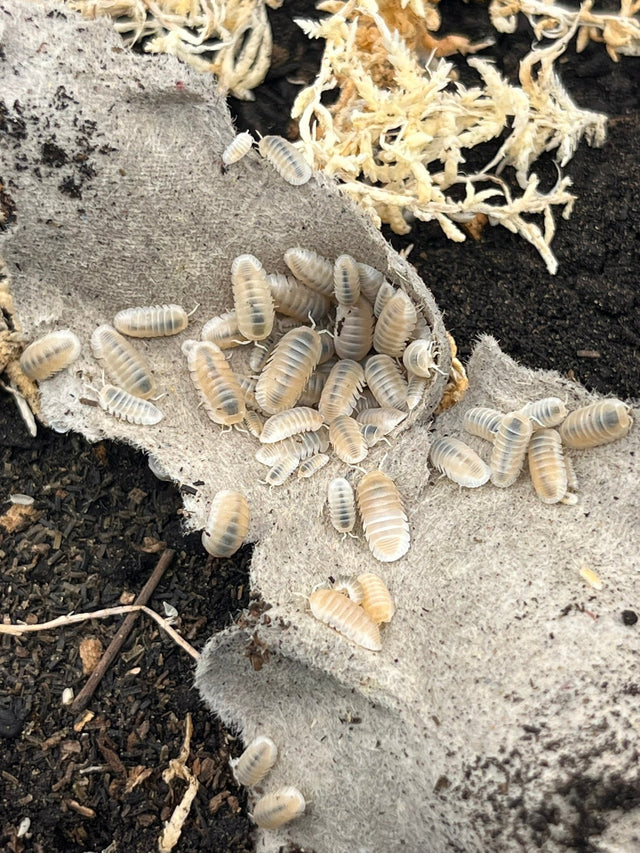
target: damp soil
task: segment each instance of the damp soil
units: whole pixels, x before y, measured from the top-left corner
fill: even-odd
[[[254,850],[246,799],[229,774],[228,759],[240,752],[240,740],[205,708],[193,686],[193,659],[146,616],[140,616],[116,659],[101,680],[85,711],[75,712],[61,702],[65,687],[79,693],[87,679],[80,650],[106,648],[123,620],[121,616],[79,623],[45,632],[0,638],[0,850],[57,853],[103,850],[149,853],[187,787],[184,781],[165,782],[163,773],[183,748],[188,715],[194,724],[187,764],[201,784],[176,850],[233,853]],[[435,225],[418,222],[408,236],[386,235],[399,250],[414,244],[409,257],[435,296],[465,360],[479,334],[493,334],[507,353],[530,367],[553,369],[605,395],[640,397],[640,308],[637,284],[640,231],[640,162],[636,154],[640,127],[640,58],[625,57],[613,64],[600,45],[590,45],[580,56],[568,51],[558,69],[575,102],[610,115],[608,141],[600,150],[581,145],[565,171],[573,178],[577,199],[571,220],[559,220],[553,250],[559,262],[558,274],[550,276],[534,248],[504,229],[489,227],[460,245],[447,241]],[[181,524],[181,498],[174,485],[155,479],[144,456],[127,447],[106,442],[90,445],[78,436],[62,435],[40,428],[36,439],[30,438],[8,395],[0,395],[0,500],[16,493],[34,497],[29,509],[0,504],[0,591],[4,621],[34,623],[131,602],[149,578],[165,546],[176,551],[148,605],[164,615],[165,603],[177,611],[176,628],[196,650],[251,603],[248,576],[251,548],[244,548],[233,560],[215,561],[202,550],[198,535],[184,536]],[[270,13],[274,32],[274,64],[254,102],[230,102],[239,128],[295,137],[296,128],[286,117],[301,84],[314,78],[321,46],[309,46],[292,22],[293,17],[314,17],[312,4],[295,2]],[[446,2],[444,32],[457,29],[477,38],[492,34],[485,7]],[[533,40],[524,22],[514,36],[498,36],[494,52],[500,72],[515,80],[518,61]],[[549,188],[556,179],[556,168],[551,160],[536,167]],[[590,851],[592,830],[586,828],[570,849]],[[25,816],[31,818],[28,834],[18,838],[18,827]]]

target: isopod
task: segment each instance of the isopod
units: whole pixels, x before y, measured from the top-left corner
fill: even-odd
[[[357,263],[360,280],[360,288],[363,295],[373,307],[378,292],[385,280],[383,273],[371,266],[365,263]]]
[[[562,500],[566,496],[568,485],[567,470],[564,460],[560,435],[556,429],[547,428],[538,430],[533,433],[528,446],[528,458],[530,474],[535,490],[542,502],[549,504],[556,503]]]
[[[213,500],[206,525],[202,533],[202,543],[206,551],[213,556],[219,558],[231,557],[241,546],[248,532],[250,516],[249,504],[246,498],[241,492],[233,490],[224,490],[217,493]]]
[[[373,340],[373,347],[377,352],[386,354],[394,358],[402,358],[408,340],[417,322],[417,314],[415,306],[410,297],[402,290],[397,290],[384,306],[378,318],[375,328]]]
[[[288,331],[279,341],[262,371],[256,385],[255,394],[259,405],[267,413],[274,414],[291,408],[297,401],[318,363],[322,347],[319,333],[314,329],[303,326]]]
[[[273,767],[277,759],[278,751],[275,743],[271,738],[261,735],[251,741],[238,759],[230,762],[237,783],[246,787],[251,787],[260,783]]]
[[[267,159],[280,175],[289,183],[296,186],[302,185],[308,182],[312,174],[312,170],[301,152],[281,136],[269,135],[261,138],[259,142],[259,150],[262,156]]]
[[[309,287],[327,297],[332,298],[334,289],[333,266],[332,262],[312,250],[299,247],[294,247],[287,250],[284,255],[285,262],[295,277]]]
[[[382,430],[383,435],[387,435],[407,417],[407,413],[395,408],[387,407],[372,407],[359,412],[356,419],[363,425],[374,425]]]
[[[264,423],[262,418],[256,411],[246,410],[243,420],[244,427],[246,427],[250,434],[257,438],[261,435]]]
[[[381,407],[388,408],[403,409],[406,405],[408,387],[407,383],[394,359],[384,353],[368,357],[365,366],[365,377],[367,384]]]
[[[283,485],[299,465],[299,459],[292,455],[284,455],[277,460],[270,469],[265,479],[264,484],[271,486],[278,486]]]
[[[329,516],[332,526],[340,533],[348,533],[352,531],[356,521],[355,497],[351,484],[342,476],[331,480],[328,486],[328,500]]]
[[[238,329],[245,338],[256,341],[266,339],[273,329],[275,314],[273,299],[262,264],[256,257],[250,254],[243,254],[235,258],[232,264],[231,275],[235,310],[237,315]]]
[[[584,449],[609,443],[625,436],[628,432],[633,422],[628,405],[617,399],[610,399],[591,404],[571,412],[560,426],[559,430],[563,444],[569,447]]]
[[[296,404],[303,406],[316,406],[320,401],[324,387],[333,364],[326,363],[325,365],[319,365],[309,378]],[[321,338],[327,338],[324,334]]]
[[[410,544],[410,535],[408,522],[401,496],[393,480],[381,471],[373,471],[363,476],[356,486],[357,502],[366,539],[373,556],[381,562],[391,562],[399,559],[408,551]]]
[[[325,422],[330,423],[339,415],[350,415],[354,409],[356,401],[365,383],[364,370],[358,362],[348,359],[342,359],[333,366],[325,383],[318,406],[319,412],[323,415]]]
[[[489,407],[480,406],[471,408],[464,414],[463,424],[464,428],[467,432],[492,442],[498,430],[499,425],[504,413]]]
[[[348,639],[360,646],[371,651],[378,651],[382,648],[381,644],[379,628],[360,606],[341,593],[333,589],[316,589],[309,597],[310,608],[314,617],[333,628]]]
[[[429,379],[417,375],[412,373],[408,373],[406,406],[409,411],[413,411],[419,404],[424,395],[426,387],[429,383]]]
[[[329,437],[335,453],[341,460],[350,465],[355,465],[367,457],[368,449],[367,443],[361,431],[359,423],[348,415],[339,415],[332,420],[329,426]]]
[[[502,488],[512,485],[517,478],[522,468],[527,451],[528,444],[532,434],[532,425],[529,416],[518,412],[511,412],[502,417],[495,436],[490,460],[491,482],[495,485]]]
[[[193,382],[204,405],[207,414],[214,423],[222,425],[232,425],[241,422],[245,416],[246,408],[243,391],[240,387],[231,368],[222,351],[213,342],[195,342],[188,350],[188,367]]]
[[[299,464],[297,474],[298,478],[309,478],[329,463],[330,457],[325,453],[319,453],[310,457]]]
[[[252,148],[254,141],[253,136],[248,132],[242,132],[234,137],[231,143],[224,149],[221,160],[225,168],[237,162],[245,156]]]
[[[288,786],[267,794],[259,799],[253,809],[252,818],[259,827],[267,829],[275,829],[301,816],[305,812],[306,803],[303,795],[298,789],[292,786]]]
[[[184,308],[175,304],[164,304],[164,305],[133,307],[120,311],[115,315],[113,324],[117,331],[130,337],[143,338],[151,338],[176,335],[188,327],[188,316]]]
[[[318,323],[327,315],[330,305],[329,298],[298,281],[294,277],[280,274],[271,274],[266,277],[274,300],[276,310],[280,313],[295,319],[300,323],[310,322]]]
[[[361,604],[364,596],[364,592],[362,587],[357,578],[353,577],[339,576],[330,583],[330,588],[348,596],[348,598],[356,604]]]
[[[342,254],[336,260],[334,264],[334,295],[337,302],[342,305],[347,306],[355,304],[360,296],[360,277],[358,265],[353,257],[348,254]]]
[[[156,390],[156,384],[152,376],[150,366],[146,359],[121,335],[111,326],[104,324],[94,330],[91,340],[91,345],[95,358],[104,362],[105,369],[115,385],[136,396],[147,399],[153,396]]]
[[[302,461],[316,454],[325,452],[329,445],[328,431],[326,427],[321,427],[318,431],[301,433],[274,443],[262,445],[257,451],[255,455],[256,460],[262,464],[269,466],[274,465],[285,456],[293,456]]]
[[[407,370],[411,373],[420,377],[428,378],[436,368],[436,365],[433,353],[435,345],[435,340],[418,339],[413,341],[407,346],[402,355],[403,362]]]
[[[64,329],[48,333],[25,348],[20,358],[20,367],[23,373],[32,380],[40,381],[46,379],[70,365],[80,356],[81,345],[77,336],[69,330]]]
[[[379,442],[383,440],[388,444],[391,444],[385,437],[384,432],[381,428],[373,424],[361,424],[360,427],[361,432],[366,444],[368,448],[372,447]]]
[[[393,297],[396,292],[396,290],[386,279],[381,285],[378,290],[375,301],[373,304],[373,312],[376,318],[378,318],[387,302]]]
[[[234,309],[212,318],[205,323],[201,331],[201,340],[213,342],[222,350],[230,349],[246,342],[247,338],[240,333],[238,326],[237,313],[235,309]]]
[[[560,424],[567,415],[567,410],[565,404],[560,398],[554,397],[547,397],[528,403],[519,410],[530,417],[532,421],[532,428],[534,432],[539,429],[547,427],[554,427]]]
[[[115,417],[133,424],[149,426],[159,423],[165,415],[150,401],[137,397],[120,388],[107,383],[100,391],[98,399],[101,408]]]
[[[259,440],[263,443],[274,443],[299,433],[312,432],[320,428],[323,423],[323,419],[319,412],[309,407],[297,407],[274,414],[266,420]]]
[[[354,305],[337,307],[334,335],[334,343],[336,354],[341,358],[359,361],[365,357],[371,348],[373,340],[374,328],[374,319],[372,309],[366,299],[361,296]]]
[[[482,486],[489,480],[491,472],[489,467],[473,449],[460,440],[449,436],[436,438],[432,443],[430,449],[430,458],[432,463],[437,470],[459,485],[468,488],[476,488]]]
[[[376,624],[386,623],[390,622],[395,612],[395,606],[390,593],[382,578],[372,572],[359,575],[357,579],[363,591],[363,597],[361,603],[362,608]]]

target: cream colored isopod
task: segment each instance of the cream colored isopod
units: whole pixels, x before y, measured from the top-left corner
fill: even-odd
[[[361,606],[373,621],[377,624],[390,622],[395,612],[395,605],[386,584],[381,577],[373,573],[360,574],[357,579],[363,592]]]
[[[337,590],[320,588],[311,593],[309,600],[311,612],[316,619],[328,625],[354,643],[368,650],[378,651],[382,648],[381,644],[379,628],[360,606]]]
[[[259,799],[255,804],[252,815],[253,819],[258,826],[265,829],[276,829],[304,814],[306,803],[304,797],[298,789],[292,786],[287,786],[267,794]]]
[[[278,753],[276,745],[272,739],[264,735],[260,735],[250,742],[239,758],[230,762],[235,779],[241,786],[251,787],[260,783],[273,767],[277,759]]]
[[[401,496],[394,482],[388,475],[376,470],[363,476],[356,486],[357,502],[366,539],[373,556],[381,562],[391,562],[399,559],[406,554],[410,546],[410,535],[408,522]]]
[[[583,449],[607,444],[625,436],[631,427],[633,420],[630,414],[630,406],[617,399],[609,399],[582,407],[570,413],[559,428],[563,444],[569,447]]]
[[[224,490],[217,493],[212,503],[207,522],[202,534],[202,543],[206,551],[214,557],[223,558],[232,556],[241,546],[248,532],[250,517],[249,505],[245,496],[240,492],[233,490]]]
[[[77,336],[69,330],[59,330],[47,334],[32,343],[25,349],[20,358],[20,368],[25,375],[34,380],[39,381],[46,379],[68,366],[78,358],[81,350],[81,345]]]

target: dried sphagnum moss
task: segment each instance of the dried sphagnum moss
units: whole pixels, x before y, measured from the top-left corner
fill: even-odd
[[[327,39],[322,66],[314,84],[300,92],[291,114],[298,119],[304,154],[315,168],[342,179],[342,189],[370,213],[377,223],[386,222],[399,234],[411,230],[407,219],[436,220],[449,238],[460,242],[466,238],[460,227],[480,214],[529,240],[538,250],[553,274],[558,266],[549,246],[554,233],[553,205],[561,205],[567,218],[575,197],[568,192],[569,178],[560,176],[553,190],[542,194],[530,165],[544,152],[553,150],[560,166],[568,162],[582,136],[592,145],[601,145],[605,137],[605,116],[576,107],[552,68],[575,30],[571,30],[548,47],[533,50],[521,64],[520,88],[509,85],[490,62],[474,56],[466,61],[478,74],[482,84],[468,88],[457,82],[452,64],[432,54],[421,64],[429,43],[424,35],[438,18],[435,7],[412,1],[409,11],[398,3],[369,0],[329,0],[317,7],[333,14],[321,22],[297,21],[310,37]],[[479,174],[464,174],[465,150],[498,138],[507,133],[494,158]],[[505,166],[513,166],[522,194],[516,197],[499,175]],[[339,87],[338,101],[329,108],[322,103],[322,94]],[[454,46],[440,41],[436,52],[445,53]],[[531,215],[542,217],[541,226],[532,221]],[[465,53],[474,47],[464,40]],[[399,33],[405,30],[409,43]]]

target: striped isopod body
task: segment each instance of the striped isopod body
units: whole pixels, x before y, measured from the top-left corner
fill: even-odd
[[[238,329],[244,337],[250,340],[263,340],[268,337],[273,328],[275,317],[275,311],[271,291],[267,282],[266,275],[261,263],[256,257],[250,254],[243,254],[235,258],[232,264],[231,275],[235,310],[237,315]]]
[[[234,372],[234,378],[238,385],[242,393],[243,398],[246,407],[254,409],[260,409],[260,408],[255,397],[255,392],[256,380],[250,377],[245,376],[239,373]]]
[[[391,444],[385,437],[384,432],[381,428],[372,424],[361,424],[360,429],[366,444],[369,448],[383,440],[388,444]]]
[[[187,351],[188,367],[193,382],[204,405],[207,414],[214,423],[222,425],[232,425],[241,422],[245,416],[246,408],[243,391],[240,387],[231,368],[222,351],[213,342],[195,342]]]
[[[321,334],[322,350],[318,364],[323,365],[333,359],[336,354],[333,337],[331,334]]]
[[[261,735],[251,741],[238,759],[230,762],[234,776],[238,784],[247,787],[251,787],[260,783],[273,767],[277,759],[278,751],[275,743],[271,738]]]
[[[264,424],[262,417],[256,412],[251,410],[247,410],[244,415],[243,422],[244,425],[251,435],[257,438],[261,435]],[[245,404],[246,406],[246,399]]]
[[[360,584],[363,591],[363,595],[361,606],[373,621],[377,624],[386,623],[390,622],[395,612],[395,605],[387,587],[382,578],[373,573],[365,573],[358,576],[357,580]]]
[[[270,469],[265,479],[264,484],[271,486],[278,486],[283,485],[299,465],[299,459],[292,455],[284,455],[277,460]]]
[[[329,516],[332,526],[340,533],[348,533],[352,531],[356,521],[355,497],[351,484],[342,476],[331,480],[328,486],[328,500]]]
[[[312,432],[320,428],[324,422],[319,412],[309,407],[297,407],[272,415],[265,423],[259,440],[263,443],[274,443],[299,433]]]
[[[280,274],[271,274],[266,277],[274,300],[276,311],[286,316],[291,317],[301,323],[311,322],[318,323],[327,315],[330,305],[329,298],[298,281],[294,277]]]
[[[27,346],[21,355],[19,364],[23,373],[32,380],[40,381],[48,378],[73,363],[80,355],[81,345],[77,336],[69,330],[64,329],[49,333]]]
[[[379,628],[360,606],[338,591],[333,589],[316,589],[309,597],[309,602],[312,614],[317,619],[333,628],[352,642],[368,650],[377,651],[381,650],[381,645]]]
[[[365,357],[371,348],[373,340],[374,328],[374,319],[372,309],[366,299],[361,296],[354,305],[337,307],[334,335],[334,343],[336,354],[341,358],[359,361]]]
[[[319,412],[323,415],[326,423],[331,423],[338,415],[350,415],[354,409],[356,401],[365,383],[364,370],[359,363],[350,359],[343,359],[334,364],[323,388],[318,407]]]
[[[318,292],[329,298],[333,298],[334,284],[332,262],[312,250],[299,247],[294,247],[287,250],[284,255],[284,260],[296,279]]]
[[[122,310],[115,315],[113,324],[117,331],[130,337],[143,338],[150,338],[170,336],[180,333],[188,327],[188,316],[184,308],[175,304],[135,307]]]
[[[316,406],[319,402],[330,371],[333,364],[326,363],[325,365],[319,365],[309,378],[296,404],[303,406]],[[322,338],[328,337],[322,334]]]
[[[400,494],[394,482],[388,475],[376,470],[363,476],[356,486],[357,503],[366,539],[373,556],[381,562],[391,562],[401,558],[408,551],[410,544],[410,535],[408,522]]]
[[[111,326],[104,324],[94,330],[91,340],[91,345],[95,358],[104,362],[105,370],[115,385],[122,388],[135,396],[147,399],[153,396],[156,391],[156,384],[151,373],[151,367],[145,358],[121,335]]]
[[[527,451],[528,444],[532,434],[532,425],[529,416],[518,412],[512,412],[502,416],[495,436],[490,460],[491,482],[495,485],[502,488],[512,485],[517,478],[522,468]]]
[[[554,427],[560,424],[564,420],[567,415],[567,409],[563,401],[557,397],[547,397],[528,403],[519,410],[531,418],[533,431],[548,427]]]
[[[255,392],[258,403],[265,412],[272,414],[291,409],[302,393],[310,377],[318,364],[322,347],[320,336],[316,330],[309,327],[301,326],[289,331],[280,339],[270,356],[257,381]]]
[[[476,488],[482,486],[489,480],[491,472],[489,467],[474,450],[460,440],[449,436],[436,438],[432,443],[430,449],[430,458],[432,463],[437,470],[459,485],[468,488]]]
[[[628,405],[617,399],[607,399],[578,409],[570,413],[561,425],[559,429],[563,444],[569,447],[584,449],[609,443],[625,436],[628,432],[633,422]]]
[[[298,478],[308,478],[312,476],[329,463],[330,459],[329,455],[325,453],[319,453],[310,457],[299,464],[297,474]]]
[[[246,337],[240,333],[238,326],[237,313],[235,308],[218,316],[212,318],[205,323],[201,331],[201,340],[215,343],[219,348],[223,350],[235,347],[247,341]]]
[[[266,794],[257,801],[253,809],[252,818],[259,827],[266,829],[275,829],[301,816],[305,812],[306,803],[303,795],[298,789],[292,786],[287,786]]]
[[[499,425],[504,413],[490,407],[478,406],[469,409],[464,415],[463,424],[465,430],[471,434],[492,442],[498,430]]]
[[[355,465],[364,459],[368,453],[368,445],[361,431],[359,422],[347,415],[340,415],[333,419],[329,426],[329,435],[330,441],[337,456],[344,462],[350,465]]]
[[[257,451],[255,455],[256,460],[262,464],[269,466],[273,465],[285,456],[293,456],[302,462],[315,454],[327,452],[329,444],[328,431],[325,426],[316,431],[301,433],[274,443],[262,445]]]
[[[224,490],[217,493],[213,500],[206,525],[202,533],[202,543],[206,551],[213,556],[219,558],[231,557],[241,546],[248,532],[250,516],[249,504],[245,496],[240,492],[233,490]]]
[[[135,396],[122,389],[108,383],[100,390],[98,400],[102,409],[117,418],[135,424],[148,426],[158,424],[165,415],[151,402]]]
[[[369,302],[373,306],[375,302],[377,294],[380,288],[385,281],[383,273],[371,266],[365,263],[357,263],[360,279],[360,288],[362,294]]]
[[[431,381],[426,378],[408,372],[407,387],[407,393],[406,406],[409,411],[413,411],[419,404],[424,395],[427,386]]]
[[[402,358],[408,340],[417,322],[417,314],[415,306],[410,297],[402,290],[397,290],[384,306],[378,318],[375,328],[373,340],[373,347],[377,352],[386,354],[394,358]]]
[[[363,425],[372,425],[378,427],[384,435],[389,434],[401,422],[407,417],[407,413],[395,408],[388,407],[378,408],[374,407],[359,412],[356,419]]]
[[[435,359],[433,354],[436,342],[433,340],[428,340],[420,338],[411,342],[406,348],[402,355],[403,362],[407,370],[414,375],[425,378],[429,377],[436,367]]]
[[[288,183],[297,186],[307,183],[311,177],[312,173],[311,167],[304,158],[303,153],[282,137],[274,135],[269,135],[261,138],[258,146],[261,154]]]
[[[337,302],[342,305],[347,306],[355,304],[360,296],[360,277],[358,265],[353,257],[348,254],[342,254],[336,260],[334,264],[334,295]]]
[[[568,485],[567,470],[564,459],[559,431],[548,428],[538,430],[533,433],[528,446],[528,458],[530,474],[535,490],[542,502],[550,504],[559,502],[566,496]]]
[[[386,279],[381,285],[377,293],[375,302],[373,304],[373,313],[377,319],[380,315],[387,302],[393,297],[396,292],[396,290]]]
[[[348,598],[356,604],[361,605],[364,595],[363,588],[356,577],[339,576],[331,581],[329,588],[348,596]]]
[[[408,387],[407,383],[394,359],[387,354],[378,354],[367,359],[365,366],[365,377],[367,384],[381,407],[388,408],[403,409],[406,405]]]
[[[245,156],[252,148],[254,140],[250,132],[242,132],[234,137],[231,143],[224,149],[221,160],[225,168],[237,162]]]

